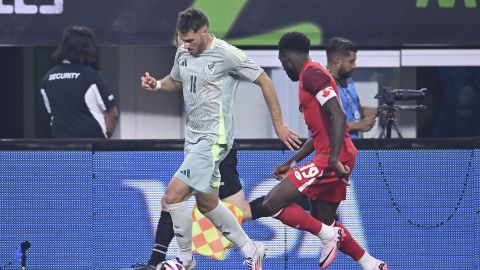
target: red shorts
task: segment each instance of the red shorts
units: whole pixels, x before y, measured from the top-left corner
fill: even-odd
[[[301,165],[288,173],[288,177],[291,183],[301,192],[309,198],[313,200],[317,200],[336,203],[346,199],[346,184],[340,180],[331,169],[328,169],[328,157],[325,157],[318,155],[310,162]],[[355,160],[353,159],[346,162],[342,162],[343,166],[347,165],[350,169],[350,173],[355,165]],[[347,179],[348,181],[349,176],[348,174]]]

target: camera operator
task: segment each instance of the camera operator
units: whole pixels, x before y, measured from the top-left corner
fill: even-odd
[[[350,135],[354,138],[358,138],[361,132],[366,132],[372,129],[376,122],[377,108],[361,106],[354,82],[351,76],[356,66],[356,58],[357,48],[350,40],[339,37],[334,37],[329,40],[327,44],[326,50],[328,62],[326,66],[336,81],[343,108],[346,114],[348,126],[350,130]]]

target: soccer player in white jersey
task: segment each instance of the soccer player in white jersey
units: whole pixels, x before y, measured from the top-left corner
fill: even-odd
[[[187,207],[186,200],[194,194],[199,209],[229,240],[240,248],[249,269],[262,269],[265,248],[263,244],[253,241],[247,236],[230,211],[218,200],[218,190],[220,179],[218,164],[228,153],[233,143],[233,117],[234,87],[225,87],[225,83],[231,82],[227,77],[234,76],[252,82],[260,86],[269,109],[275,130],[279,138],[290,149],[297,148],[300,144],[299,137],[284,124],[280,107],[272,82],[262,69],[237,48],[209,34],[207,16],[198,9],[190,8],[178,14],[177,31],[183,45],[178,48],[173,67],[169,75],[158,81],[147,73],[141,77],[141,86],[148,90],[160,90],[171,91],[183,89],[186,111],[184,161],[170,181],[164,197],[172,217],[175,234],[179,248],[179,253],[175,261],[183,265],[187,270],[194,269],[196,263],[192,253],[192,228],[191,211]]]

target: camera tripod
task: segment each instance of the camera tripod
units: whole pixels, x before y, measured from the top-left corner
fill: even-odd
[[[377,116],[380,115],[382,120],[380,124],[383,127],[380,133],[379,138],[385,138],[390,139],[392,134],[392,129],[397,133],[398,137],[402,139],[403,137],[398,126],[398,121],[395,117],[395,112],[401,110],[410,110],[421,111],[426,109],[426,105],[400,105],[386,104],[382,106],[382,107]]]
[[[399,138],[403,138],[403,137],[400,131],[397,123],[398,121],[395,117],[393,113],[392,114],[386,117],[386,119],[381,119],[383,120],[381,124],[382,128],[381,132],[380,133],[379,138],[386,138],[390,139],[391,137],[392,129],[396,132]]]

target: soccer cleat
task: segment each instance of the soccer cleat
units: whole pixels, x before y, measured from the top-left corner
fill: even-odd
[[[196,262],[195,257],[192,256],[192,258],[191,262],[187,265],[183,265],[183,262],[177,257],[174,259],[168,260],[161,263],[154,269],[157,270],[191,270],[195,269],[196,265]]]
[[[342,240],[343,236],[343,229],[339,227],[333,227],[334,231],[335,234],[333,238],[328,240],[322,240],[321,239],[323,248],[322,247],[322,252],[319,265],[320,265],[320,269],[325,269],[333,262],[337,255],[338,251],[339,244]]]
[[[123,268],[119,270],[155,270],[156,267],[152,265],[148,264],[137,264],[130,266],[130,268]]]
[[[249,258],[246,258],[244,262],[250,270],[262,270],[263,268],[263,262],[265,255],[266,248],[265,248],[264,244],[263,244],[259,242],[255,242],[255,246],[256,248],[254,256]]]

